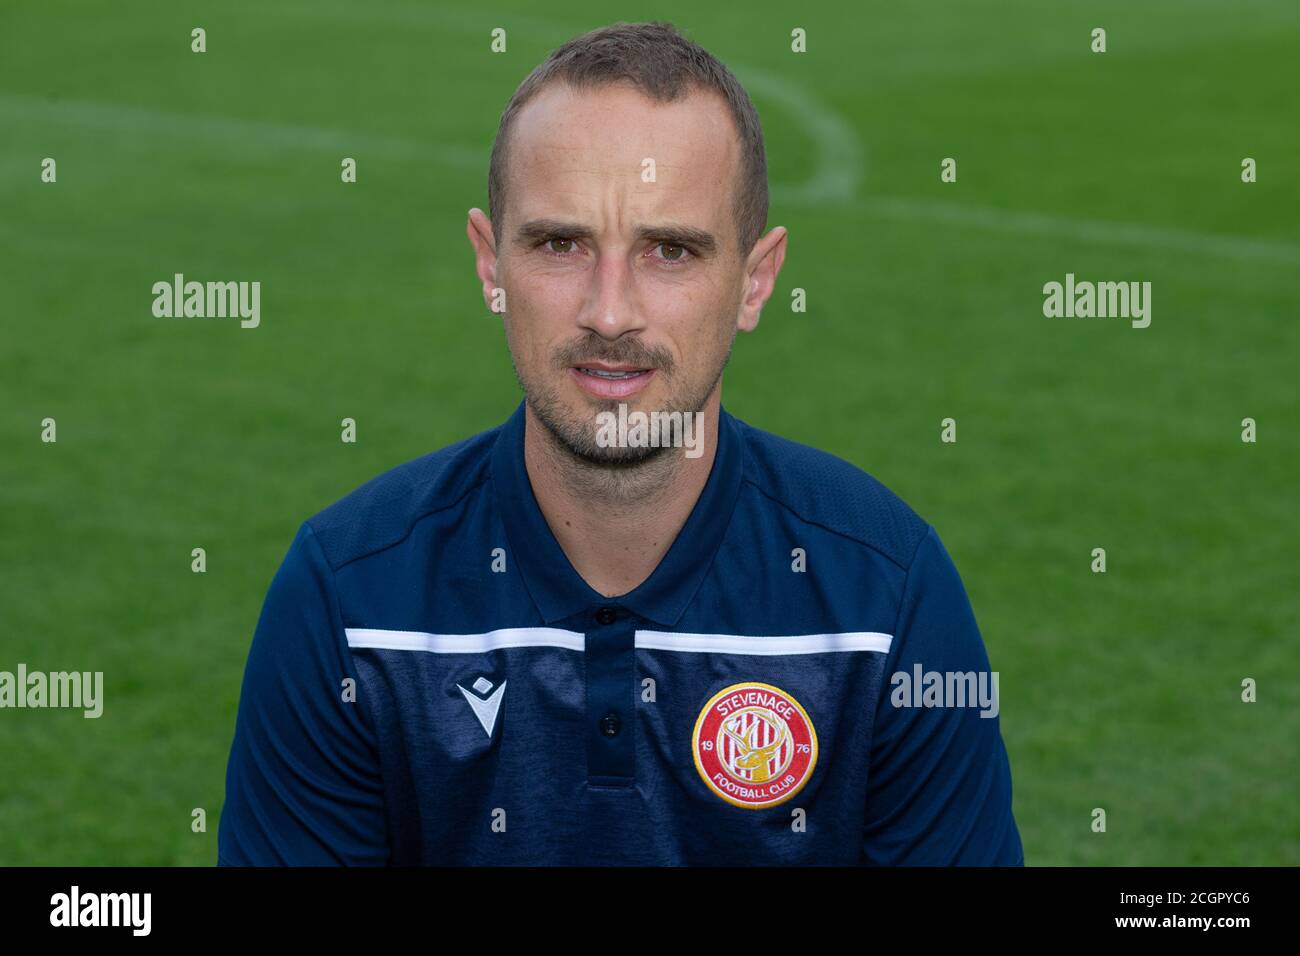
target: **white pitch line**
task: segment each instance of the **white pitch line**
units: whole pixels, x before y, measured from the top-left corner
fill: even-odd
[[[1028,211],[1007,210],[917,197],[882,196],[854,198],[866,174],[866,148],[851,125],[796,83],[757,67],[732,64],[730,68],[747,87],[785,108],[813,141],[818,159],[811,177],[801,184],[772,183],[772,200],[799,206],[839,205],[846,212],[914,222],[935,222],[996,232],[1118,246],[1154,248],[1210,257],[1291,264],[1300,263],[1300,244],[1280,240],[1208,234],[1155,225],[1080,219]],[[289,151],[303,149],[345,155],[362,151],[402,159],[430,159],[461,168],[485,170],[488,150],[362,133],[127,106],[0,93],[0,116],[49,122],[111,132],[130,131],[219,139],[225,146],[257,146]],[[530,27],[541,30],[549,21],[532,17]]]
[[[877,196],[858,199],[845,211],[888,219],[970,227],[994,232],[1043,237],[1108,246],[1139,247],[1169,250],[1187,254],[1248,261],[1262,261],[1290,264],[1300,263],[1300,244],[1279,240],[1203,233],[1162,226],[1127,222],[1079,219],[1036,212],[1012,210],[916,197]]]
[[[879,218],[970,227],[988,231],[1114,246],[1152,248],[1208,257],[1289,264],[1300,263],[1300,244],[1283,240],[1210,234],[1157,225],[1081,219],[1029,211],[1010,210],[918,197],[876,196],[854,199],[858,183],[866,179],[864,146],[851,126],[798,85],[752,66],[732,69],[747,87],[784,106],[814,142],[818,159],[813,175],[806,183],[794,185],[772,184],[773,200],[802,206],[841,205],[845,214],[860,213]]]
[[[728,66],[747,89],[781,105],[805,130],[815,145],[818,160],[811,176],[805,183],[793,185],[775,183],[770,186],[771,197],[776,201],[804,204],[842,203],[854,199],[859,182],[866,176],[865,148],[853,128],[842,117],[825,107],[819,99],[804,90],[796,83],[762,69],[733,63]]]
[[[292,152],[300,150],[332,153],[339,156],[365,154],[401,159],[426,159],[466,168],[486,167],[486,150],[352,131],[302,126],[145,107],[0,93],[0,117],[109,133],[128,132],[217,140],[233,155],[248,147]]]

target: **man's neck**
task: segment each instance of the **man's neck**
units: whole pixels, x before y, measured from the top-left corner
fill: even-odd
[[[652,574],[687,521],[708,479],[716,451],[721,390],[716,388],[703,407],[703,436],[698,436],[703,454],[689,459],[682,448],[668,448],[654,458],[633,468],[605,468],[581,461],[557,445],[549,430],[526,408],[524,455],[529,480],[538,505],[559,545],[579,575],[598,593],[612,598],[632,591]]]

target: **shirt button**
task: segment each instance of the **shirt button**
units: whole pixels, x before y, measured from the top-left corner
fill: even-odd
[[[619,734],[621,723],[616,714],[610,713],[601,719],[600,724],[600,728],[602,735],[609,737],[613,737]]]
[[[599,625],[608,625],[613,623],[616,619],[616,612],[614,608],[610,607],[601,607],[596,614],[596,620]]]

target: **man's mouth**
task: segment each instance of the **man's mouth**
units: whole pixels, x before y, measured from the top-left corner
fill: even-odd
[[[642,369],[613,371],[596,368],[579,367],[579,371],[585,374],[592,375],[602,378],[613,379],[623,379],[640,375],[645,374],[646,370]]]
[[[654,375],[655,369],[621,365],[610,365],[602,363],[590,363],[570,368],[578,385],[585,391],[599,398],[625,398],[640,391]]]

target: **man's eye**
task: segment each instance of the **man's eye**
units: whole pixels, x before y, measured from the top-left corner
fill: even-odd
[[[655,247],[662,250],[661,257],[664,261],[677,263],[687,261],[691,254],[690,250],[685,246],[667,242],[661,242]]]
[[[662,261],[676,264],[689,261],[693,254],[692,250],[683,245],[664,241],[657,244],[654,249],[661,250],[658,257]],[[564,237],[552,237],[539,243],[549,252],[559,256],[566,256],[576,250],[576,240]]]

